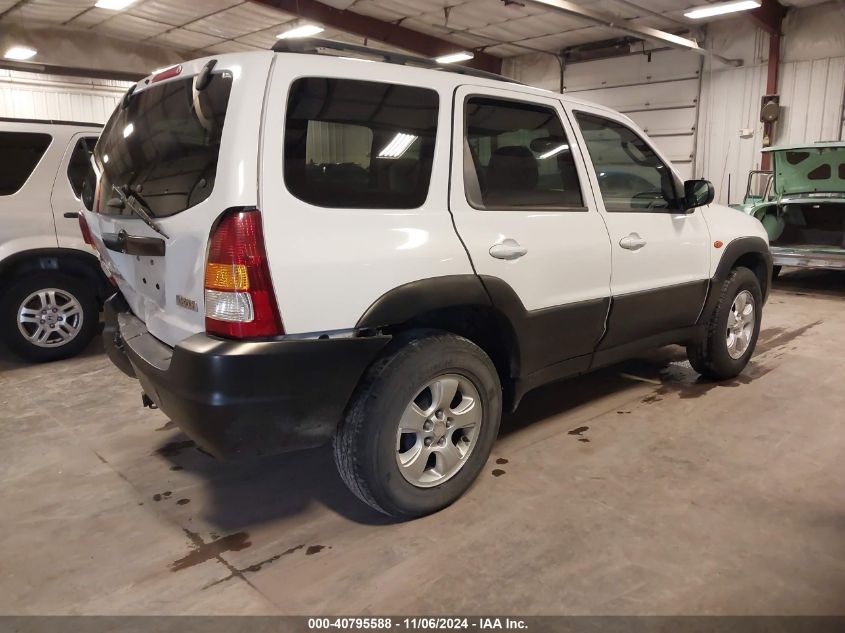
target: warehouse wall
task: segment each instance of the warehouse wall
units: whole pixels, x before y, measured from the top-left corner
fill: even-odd
[[[61,77],[16,71],[0,70],[0,116],[21,118],[73,120],[88,122],[104,123],[110,115],[130,84],[122,81]]]
[[[728,19],[708,25],[706,46],[724,56],[744,59],[744,67],[735,68],[689,53],[673,50],[652,53],[650,62],[644,54],[567,65],[563,77],[565,93],[598,102],[627,113],[654,138],[656,144],[673,160],[683,176],[706,177],[714,181],[719,202],[735,202],[744,192],[748,171],[759,166],[763,127],[759,120],[760,97],[765,93],[768,36],[744,17]],[[845,96],[845,4],[836,1],[811,7],[791,10],[784,25],[779,91],[784,111],[773,141],[777,144],[843,139],[843,100]],[[505,62],[505,72],[516,79],[556,91],[561,87],[560,65],[549,55],[525,55]],[[698,92],[698,67],[702,64],[700,100]]]
[[[748,171],[760,167],[762,142],[762,125],[759,120],[760,97],[766,92],[768,36],[745,20],[731,20],[713,24],[708,30],[707,46],[732,57],[741,57],[747,62],[742,68],[728,68],[708,62],[704,73],[699,124],[700,138],[696,175],[713,179],[720,202],[737,202],[745,192]],[[845,103],[845,6],[839,3],[827,3],[790,12],[784,25],[778,91],[781,97],[782,112],[771,143],[777,145],[843,139],[843,107]]]

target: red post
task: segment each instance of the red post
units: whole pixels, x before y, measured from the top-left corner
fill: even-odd
[[[780,32],[770,32],[768,68],[767,79],[766,94],[776,94],[778,87],[778,80],[780,49]],[[771,161],[771,157],[769,153],[763,153],[761,161],[761,169],[766,170],[770,169]],[[774,123],[768,122],[764,124],[763,130],[764,136],[770,139],[770,144],[774,128]]]

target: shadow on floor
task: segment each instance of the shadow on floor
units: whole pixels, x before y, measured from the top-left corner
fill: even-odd
[[[815,295],[845,298],[845,271],[831,270],[784,268],[782,274],[773,282],[773,289],[804,296],[811,296]]]
[[[104,349],[102,339],[99,332],[81,353],[72,358],[48,363],[39,363],[46,367],[55,368],[64,365],[68,366],[75,360],[91,357],[104,354]],[[40,364],[23,360],[12,353],[4,344],[0,343],[0,373],[12,371],[26,368]]]
[[[187,437],[181,434],[156,450],[155,455],[169,461],[172,468],[191,471],[203,479],[211,500],[209,506],[204,509],[204,519],[224,532],[231,533],[301,513],[316,502],[355,522],[371,525],[383,525],[394,523],[391,519],[371,510],[349,492],[337,473],[330,446],[241,462],[223,462],[206,455]],[[634,375],[657,383],[661,382],[661,372],[673,361],[685,358],[683,349],[671,347],[656,351],[653,355],[538,389],[528,394],[517,412],[503,417],[501,435],[516,433],[540,420],[559,415],[593,400],[628,389],[639,383],[625,374]],[[683,380],[694,380],[698,377],[684,375]]]

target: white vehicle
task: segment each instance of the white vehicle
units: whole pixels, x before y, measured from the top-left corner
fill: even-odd
[[[90,170],[90,157],[101,129],[98,124],[0,118],[0,279],[0,336],[12,351],[29,360],[46,361],[67,358],[82,350],[97,331],[100,308],[105,297],[112,292],[101,270],[94,250],[86,244],[80,231],[79,212],[83,207],[81,199]],[[94,189],[89,179],[88,190]]]
[[[602,107],[479,73],[390,54],[386,63],[349,59],[361,49],[345,46],[342,57],[318,54],[340,43],[286,41],[273,51],[226,55],[189,62],[138,82],[109,121],[94,154],[99,176],[97,207],[85,214],[98,249],[122,292],[106,304],[106,344],[114,363],[141,382],[145,404],[159,407],[204,448],[219,456],[266,454],[333,441],[337,466],[348,487],[367,504],[390,515],[410,518],[439,510],[461,496],[483,468],[497,434],[502,410],[514,408],[533,387],[624,359],[646,348],[675,343],[687,345],[694,368],[715,379],[735,376],[745,367],[756,342],[772,269],[766,234],[757,219],[713,203],[709,181],[683,181],[629,118]]]

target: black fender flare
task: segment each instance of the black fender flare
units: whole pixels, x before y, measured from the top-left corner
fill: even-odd
[[[726,280],[739,260],[745,256],[751,254],[759,255],[764,263],[765,269],[761,286],[764,304],[766,302],[771,285],[773,265],[772,257],[767,241],[762,238],[754,236],[735,238],[725,248],[718,265],[713,275],[705,304],[699,317],[698,323],[702,324],[706,322],[715,307],[718,297],[717,287]]]
[[[492,303],[479,277],[473,274],[464,274],[428,278],[411,282],[391,289],[376,300],[359,319],[355,329],[377,329],[407,322],[420,315],[444,308],[476,306],[492,307]]]

